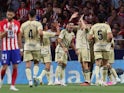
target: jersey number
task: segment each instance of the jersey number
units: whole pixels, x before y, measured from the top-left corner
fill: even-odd
[[[8,38],[14,38],[14,32],[10,30],[8,32]]]
[[[29,32],[29,38],[32,39],[33,39],[33,35],[32,28]]]
[[[98,39],[101,40],[103,39],[102,30],[99,30],[98,33]]]

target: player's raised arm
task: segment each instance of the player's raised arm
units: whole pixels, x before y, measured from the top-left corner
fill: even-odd
[[[81,23],[81,29],[86,29],[87,27],[83,19],[84,15],[85,14],[81,15],[81,16],[79,20]]]
[[[94,27],[95,26],[92,26],[90,31],[89,34],[88,39],[90,40],[94,39],[93,31]]]
[[[70,23],[72,20],[73,19],[77,17],[78,17],[78,12],[74,12],[70,18],[69,21]]]

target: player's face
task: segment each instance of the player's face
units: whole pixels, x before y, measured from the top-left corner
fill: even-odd
[[[14,18],[15,15],[14,12],[9,12],[8,10],[7,14],[7,18],[9,22],[10,21]]]
[[[69,32],[72,32],[73,30],[74,23],[73,25],[73,23],[69,23],[67,26]]]

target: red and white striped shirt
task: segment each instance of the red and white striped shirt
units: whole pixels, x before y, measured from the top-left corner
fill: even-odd
[[[36,8],[36,15],[40,17],[41,17],[42,14],[43,16],[44,11],[40,8]]]
[[[29,9],[25,8],[19,8],[17,12],[17,16],[21,17],[19,18],[28,17],[28,13]]]
[[[2,45],[2,50],[4,51],[8,50],[12,50],[19,49],[18,43],[18,39],[17,36],[19,32],[20,34],[20,23],[18,21],[14,20],[12,22],[8,22],[7,19],[5,19],[1,21],[0,24],[0,32],[4,32],[7,31],[7,36],[3,38],[1,44],[2,42],[1,47]]]

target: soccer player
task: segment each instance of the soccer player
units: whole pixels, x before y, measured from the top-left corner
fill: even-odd
[[[90,40],[92,40],[93,39],[95,43],[94,44],[94,51],[95,61],[96,65],[94,70],[96,77],[96,84],[100,83],[99,82],[99,79],[101,83],[102,81],[104,86],[105,85],[107,84],[103,82],[107,81],[106,80],[106,78],[108,70],[107,64],[108,64],[109,57],[111,45],[110,43],[113,37],[110,26],[108,24],[104,23],[97,23],[95,24],[91,27],[91,29],[89,39]],[[100,79],[99,72],[100,74],[101,63],[102,65],[101,73],[101,77]]]
[[[52,85],[53,82],[51,81],[50,76],[50,67],[52,60],[51,59],[51,55],[50,42],[50,38],[53,37],[58,36],[60,32],[59,26],[57,23],[55,26],[57,31],[55,32],[53,32],[43,31],[43,39],[41,43],[41,61],[45,64],[45,68],[42,72],[37,78],[40,82],[41,83],[42,83],[42,79],[45,74],[47,76],[48,84],[48,85]]]
[[[76,50],[74,44],[74,40],[75,36],[73,32],[73,27],[71,27],[75,24],[71,23],[68,23],[66,29],[63,29],[60,33],[59,37],[58,38],[58,44],[55,51],[56,52],[55,57],[55,61],[59,62],[58,63],[58,66],[57,66],[55,74],[56,74],[55,79],[55,84],[60,84],[64,86],[66,86],[65,81],[65,77],[64,73],[65,75],[65,70],[67,62],[68,56],[68,54],[69,56],[68,51],[70,45],[74,50]],[[60,80],[57,79],[60,77]]]
[[[26,63],[26,70],[25,70],[27,78],[29,82],[29,86],[32,87],[33,85],[32,74],[31,70],[31,66],[32,62],[30,61],[34,61],[33,76],[34,80],[35,79],[38,73],[39,69],[38,65],[40,58],[40,48],[41,50],[40,43],[40,36],[42,33],[42,24],[35,19],[36,17],[36,12],[35,10],[31,10],[28,15],[29,16],[29,20],[22,24],[21,27],[21,34],[25,41],[24,46],[24,59],[23,59]],[[36,84],[35,81],[34,84]]]
[[[0,26],[0,38],[2,41],[2,64],[3,66],[1,72],[1,79],[2,81],[0,83],[0,87],[1,89],[2,82],[6,72],[7,67],[12,63],[13,67],[12,76],[12,82],[10,88],[10,90],[17,91],[19,90],[15,87],[15,83],[17,75],[17,68],[19,63],[21,62],[20,57],[20,49],[18,48],[21,48],[21,44],[20,29],[20,23],[14,19],[15,13],[13,9],[9,8],[7,11],[7,15],[6,13],[7,18],[1,21]]]
[[[109,85],[113,85],[119,82],[120,82],[120,80],[115,70],[112,66],[112,65],[114,62],[114,40],[113,38],[111,43],[110,56],[109,54],[110,58],[108,61],[108,70],[109,74],[108,72],[109,80],[110,81],[106,83]],[[114,81],[113,79],[114,76]]]
[[[80,85],[86,86],[90,85],[90,73],[91,75],[89,64],[91,61],[90,46],[90,40],[89,42],[88,37],[90,29],[90,25],[86,24],[83,19],[83,17],[81,17],[79,21],[80,28],[77,30],[76,41],[76,46],[78,57],[79,62],[81,62],[83,71],[83,75],[84,75],[85,82]],[[82,24],[82,28],[81,26]]]
[[[82,15],[79,20],[77,27],[76,42],[76,52],[78,56],[78,61],[81,62],[83,73],[85,80],[85,82],[80,84],[83,86],[87,86],[90,85],[90,76],[91,72],[90,71],[90,66],[89,68],[91,60],[91,57],[90,50],[91,52],[90,47],[90,40],[89,42],[88,37],[91,25],[86,23],[87,22],[83,20],[84,15]],[[79,13],[76,12],[71,16],[70,21],[74,18],[78,16],[77,14]]]

